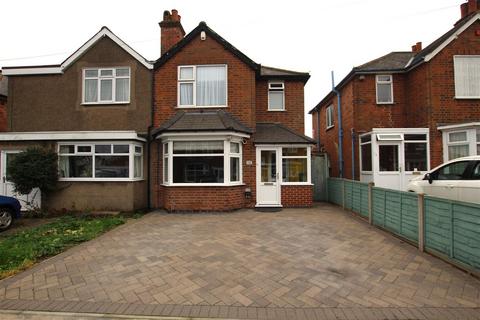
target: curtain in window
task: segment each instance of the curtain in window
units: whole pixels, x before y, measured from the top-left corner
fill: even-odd
[[[455,71],[455,78],[456,96],[461,97],[480,97],[480,57],[465,56],[463,57],[455,57],[454,61]]]
[[[283,91],[270,91],[269,94],[269,105],[270,109],[278,110],[282,110],[284,107]]]
[[[455,159],[457,158],[464,157],[469,155],[469,146],[467,145],[457,145],[453,146],[448,146],[448,154],[449,160]]]
[[[111,79],[107,80],[101,80],[101,86],[100,100],[103,101],[111,101],[112,99],[112,86],[113,84]]]
[[[222,106],[226,105],[226,70],[224,66],[197,66],[196,91],[196,106]]]
[[[218,153],[223,153],[223,147],[224,149],[223,141],[196,141],[192,142],[188,141],[182,142],[184,141],[175,141],[173,149],[175,154],[185,154]]]
[[[60,157],[59,162],[59,175],[62,177],[70,177],[69,162],[69,158],[67,157]]]
[[[97,102],[98,98],[98,80],[96,79],[86,79],[85,82],[85,102]]]
[[[180,105],[193,105],[193,83],[181,83],[180,86]]]
[[[116,86],[115,101],[120,102],[125,101],[129,101],[129,79],[127,78],[118,78],[120,79],[116,79]]]

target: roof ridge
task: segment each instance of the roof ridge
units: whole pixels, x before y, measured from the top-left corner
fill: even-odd
[[[268,66],[264,65],[261,65],[262,68],[266,68],[273,69],[279,71],[293,72],[294,73],[304,74],[308,73],[308,72],[293,70],[289,69],[285,69],[281,68]]]

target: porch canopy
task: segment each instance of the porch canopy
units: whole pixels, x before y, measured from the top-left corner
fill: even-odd
[[[316,144],[315,140],[304,135],[295,132],[289,128],[278,123],[257,123],[256,131],[253,136],[254,143],[257,145],[279,144],[286,145],[295,145],[299,144],[303,145]]]

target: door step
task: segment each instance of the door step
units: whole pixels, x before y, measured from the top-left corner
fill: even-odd
[[[262,212],[277,212],[282,211],[282,207],[278,206],[274,207],[275,206],[269,207],[265,207],[261,206],[263,207],[255,207],[255,211]]]

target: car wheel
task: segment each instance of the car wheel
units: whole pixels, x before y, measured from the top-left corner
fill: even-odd
[[[11,226],[13,219],[13,215],[11,210],[7,208],[0,208],[0,231],[6,230],[7,229]]]

